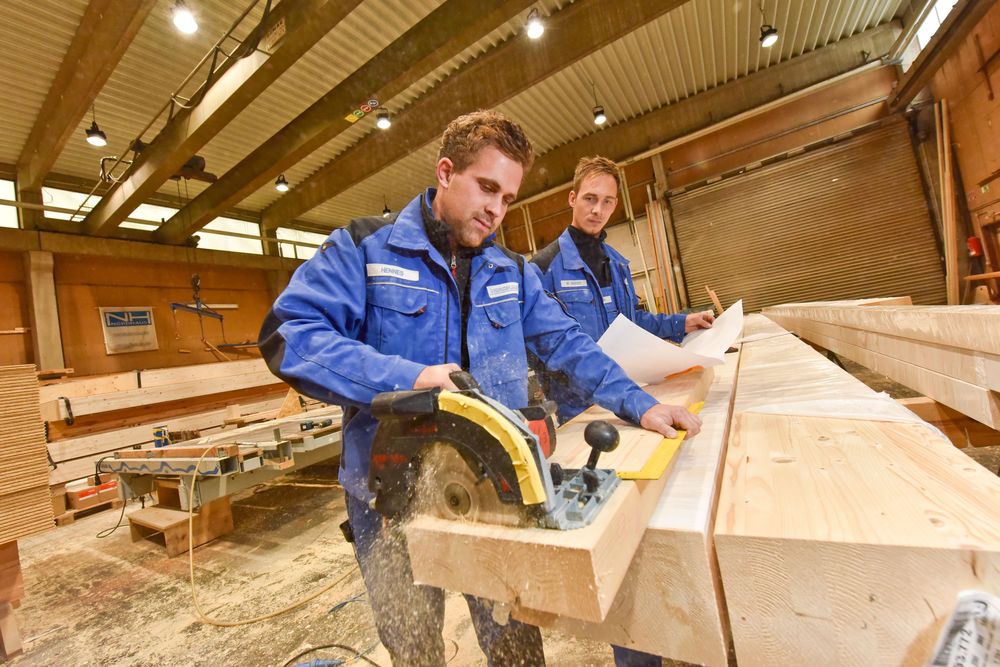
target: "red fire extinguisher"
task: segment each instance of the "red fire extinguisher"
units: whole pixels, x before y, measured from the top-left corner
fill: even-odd
[[[978,237],[973,235],[967,238],[967,248],[969,257],[974,258],[981,257],[983,254],[983,247],[981,241]]]

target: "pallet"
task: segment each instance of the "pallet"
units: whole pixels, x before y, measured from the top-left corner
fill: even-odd
[[[72,524],[77,517],[88,516],[109,509],[120,509],[125,502],[121,499],[116,499],[87,508],[79,509],[71,509],[64,513],[55,517],[56,526],[63,526]]]

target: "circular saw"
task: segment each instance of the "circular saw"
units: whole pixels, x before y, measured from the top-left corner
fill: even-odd
[[[596,468],[597,455],[618,445],[618,433],[609,423],[597,421],[589,426],[584,438],[595,450],[585,468],[569,471],[547,462],[555,448],[554,409],[552,402],[512,411],[482,392],[470,374],[458,371],[451,376],[459,391],[433,389],[382,393],[373,400],[371,410],[379,422],[372,448],[368,488],[375,493],[374,508],[390,519],[407,513],[428,514],[451,520],[463,520],[510,526],[570,529],[588,525],[607,502],[620,481],[614,471]]]

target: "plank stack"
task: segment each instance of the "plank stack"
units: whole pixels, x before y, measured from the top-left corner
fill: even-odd
[[[0,545],[53,527],[53,517],[49,491],[49,468],[47,460],[44,427],[39,411],[38,395],[39,390],[35,367],[31,365],[0,366],[0,405],[4,406],[0,419]]]
[[[895,401],[880,395],[763,316],[749,316],[745,332],[755,327],[760,337],[744,343],[715,527],[715,544],[738,661],[741,666],[806,664],[815,666],[924,665],[960,590],[1000,591],[1000,480]]]
[[[782,327],[815,344],[882,374],[993,429],[1000,429],[1000,312],[999,306],[912,306],[907,298],[900,299],[823,302],[781,305],[764,309],[764,314]]]

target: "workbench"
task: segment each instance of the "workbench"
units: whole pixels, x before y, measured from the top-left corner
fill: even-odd
[[[128,516],[133,541],[161,534],[169,557],[186,552],[189,542],[189,499],[193,497],[195,511],[190,523],[193,528],[191,541],[196,547],[233,530],[229,496],[293,471],[339,456],[341,452],[341,410],[337,407],[325,407],[291,416],[229,430],[172,445],[115,452],[115,458],[103,460],[100,465],[101,472],[117,474],[126,499],[151,493],[163,479],[175,480],[169,503],[159,496],[159,505],[135,511]]]

